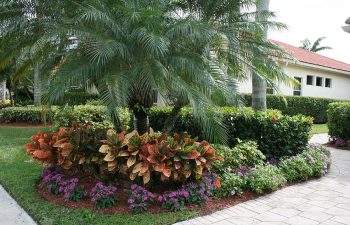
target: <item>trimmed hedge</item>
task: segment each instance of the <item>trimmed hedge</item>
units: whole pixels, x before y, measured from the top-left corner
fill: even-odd
[[[253,140],[257,142],[259,150],[263,152],[268,157],[274,157],[279,158],[285,156],[290,156],[295,155],[303,151],[308,141],[308,134],[311,129],[312,122],[312,118],[301,115],[293,116],[287,116],[276,110],[269,110],[265,113],[256,113],[250,108],[245,108],[223,107],[219,112],[215,112],[222,118],[228,129],[229,135],[228,145],[233,148],[240,140]],[[70,106],[55,108],[53,113],[48,116],[50,122],[53,116],[54,125],[68,127],[75,121],[82,123],[90,122],[96,127],[111,128],[112,125],[107,116],[105,107],[101,106],[82,105],[80,106],[70,107]],[[30,107],[24,107],[22,108],[9,108],[5,109],[2,117],[4,122],[21,122],[38,123],[42,122],[42,112],[40,108]],[[173,132],[187,132],[194,137],[201,139],[205,139],[200,126],[189,108],[184,108],[180,113],[175,124]],[[149,113],[151,127],[157,131],[162,131],[166,120],[170,115],[172,107],[152,107]],[[132,127],[132,120],[130,112],[125,109],[118,109],[125,129]]]
[[[273,110],[269,110],[265,113],[256,113],[250,108],[243,108],[223,107],[220,112],[229,131],[229,146],[232,147],[238,143],[238,139],[245,140],[255,140],[258,144],[259,150],[263,152],[267,157],[274,157],[279,158],[285,156],[292,156],[301,153],[307,145],[313,118],[301,115],[291,116],[282,115],[281,111]],[[182,132],[186,131],[193,136],[203,139],[203,135],[199,125],[188,108],[186,108],[181,111],[174,128],[174,132]],[[150,111],[150,124],[154,130],[161,130],[164,126],[165,121],[171,111],[171,107],[153,107]]]
[[[335,102],[339,102],[340,100],[331,99],[325,98],[305,97],[301,96],[293,96],[271,95],[267,95],[267,107],[270,109],[275,109],[279,110],[284,114],[294,116],[292,115],[302,114],[308,116],[314,117],[314,123],[327,123],[327,109],[329,104]],[[245,105],[249,107],[251,106],[252,99],[251,94],[242,94],[243,100]]]
[[[67,104],[72,106],[77,105],[83,105],[92,100],[98,100],[100,95],[92,93],[88,93],[84,90],[73,90],[65,94],[61,101],[57,102],[57,106],[58,105],[62,106]]]
[[[327,123],[329,130],[329,135],[334,138],[338,138],[347,140],[350,139],[350,103],[348,102],[339,102],[335,103],[331,103],[327,111],[328,115],[328,123]]]
[[[71,127],[73,122],[84,123],[90,123],[96,128],[101,128],[110,129],[114,127],[112,123],[107,115],[106,111],[106,107],[102,106],[90,105],[79,105],[74,107],[68,106],[60,107],[55,110],[54,119],[54,126],[59,127]],[[124,130],[128,130],[131,126],[131,114],[128,109],[118,108],[117,110],[119,114]]]
[[[0,119],[1,122],[10,123],[26,123],[39,124],[45,122],[43,121],[50,122],[51,122],[54,114],[52,111],[43,111],[41,107],[28,106],[26,107],[9,107],[1,110],[1,114]]]

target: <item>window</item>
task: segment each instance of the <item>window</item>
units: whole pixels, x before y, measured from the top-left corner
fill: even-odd
[[[323,78],[321,77],[316,77],[316,86],[322,87],[323,85]]]
[[[332,79],[328,78],[326,78],[325,81],[325,87],[327,88],[331,88],[332,86]]]
[[[266,94],[274,94],[274,89],[270,86],[272,85],[267,84],[269,85],[267,85]]]
[[[302,82],[302,78],[298,77],[294,77],[294,78],[298,83],[294,88],[294,90],[293,95],[296,96],[301,96],[302,88],[302,84],[301,86]]]
[[[314,76],[308,75],[307,76],[307,85],[314,85]]]

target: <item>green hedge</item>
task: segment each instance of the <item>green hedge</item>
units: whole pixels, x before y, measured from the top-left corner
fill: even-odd
[[[70,106],[58,107],[55,111],[54,117],[53,122],[54,120],[54,126],[59,127],[67,127],[71,126],[73,122],[84,123],[90,123],[96,128],[101,128],[110,129],[114,127],[112,123],[107,115],[106,111],[106,107],[102,106],[90,105],[79,105],[74,107]],[[131,115],[128,109],[118,108],[117,110],[119,114],[124,130],[128,130],[131,126]]]
[[[44,122],[45,121],[49,123],[51,122],[54,114],[52,111],[48,110],[44,110],[40,107],[29,106],[25,107],[9,107],[1,110],[1,114],[0,119],[1,122],[10,123],[26,123],[39,124]]]
[[[238,139],[245,140],[253,140],[257,142],[260,150],[268,157],[278,157],[295,155],[303,151],[308,141],[308,134],[311,128],[312,118],[301,115],[291,117],[283,115],[280,111],[274,110],[270,110],[266,113],[256,113],[250,108],[243,108],[223,107],[218,113],[222,118],[228,129],[229,135],[229,146],[233,147],[238,143]],[[53,113],[48,117],[53,119],[55,126],[70,126],[74,120],[81,123],[91,122],[95,127],[111,128],[112,124],[106,115],[106,108],[102,106],[82,105],[73,107],[69,106],[55,108]],[[42,122],[42,112],[40,108],[29,107],[27,108],[9,108],[5,109],[2,117],[5,122],[23,122],[38,123]],[[200,139],[204,139],[200,124],[198,124],[189,108],[184,108],[181,112],[175,124],[174,132],[187,132],[193,136]],[[169,117],[172,107],[152,107],[149,113],[151,126],[154,130],[159,131],[163,129],[166,119]],[[118,109],[125,129],[132,127],[132,119],[129,110],[125,109]]]
[[[245,140],[253,140],[257,142],[260,150],[268,157],[278,157],[296,155],[304,150],[308,142],[309,135],[308,134],[311,129],[312,122],[312,118],[301,115],[291,116],[282,115],[282,113],[276,110],[270,110],[266,113],[256,113],[250,108],[244,108],[240,109],[231,107],[223,107],[220,113],[222,113],[223,119],[229,131],[229,146],[236,146],[238,139]],[[174,132],[181,132],[186,131],[193,136],[197,136],[201,139],[203,136],[199,125],[194,118],[189,108],[185,108],[181,112],[175,124]],[[154,130],[161,130],[164,126],[165,121],[171,111],[171,107],[153,107],[150,111],[150,124]]]
[[[275,109],[279,110],[284,114],[293,116],[294,115],[301,114],[313,117],[314,119],[314,123],[327,123],[327,109],[329,104],[335,102],[339,102],[339,100],[324,98],[307,97],[299,96],[293,96],[271,95],[267,95],[267,107],[270,109]],[[249,107],[251,106],[252,99],[251,94],[242,94],[243,100],[245,105]]]
[[[327,123],[329,130],[329,135],[335,138],[348,139],[350,139],[350,103],[346,102],[338,102],[336,103],[331,103],[327,111],[328,115],[328,123]]]
[[[67,104],[72,106],[77,105],[83,105],[92,100],[96,100],[100,98],[99,97],[98,94],[88,93],[84,90],[74,90],[65,94],[63,98],[58,102],[55,104],[62,106],[63,106]]]

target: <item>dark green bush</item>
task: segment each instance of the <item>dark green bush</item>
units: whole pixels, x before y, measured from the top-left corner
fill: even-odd
[[[301,115],[291,117],[283,115],[278,110],[270,110],[266,113],[256,113],[250,108],[244,108],[222,107],[221,112],[225,125],[226,123],[229,133],[229,146],[233,147],[238,143],[238,139],[245,140],[253,140],[257,142],[259,150],[267,157],[275,157],[292,156],[302,152],[305,148],[308,142],[308,134],[311,129],[312,122],[312,118]],[[204,139],[199,125],[188,108],[184,108],[181,112],[175,124],[174,132],[182,132],[186,131],[193,136]],[[171,111],[171,107],[153,107],[150,111],[150,124],[154,130],[161,130],[164,126],[164,124]]]
[[[314,117],[314,123],[327,123],[327,109],[329,104],[335,102],[339,101],[339,100],[324,98],[307,97],[299,96],[293,96],[271,95],[267,95],[267,107],[270,109],[275,109],[279,110],[284,114],[294,116],[292,115],[302,114],[308,116]],[[244,102],[246,106],[251,106],[252,99],[251,94],[245,94],[241,96],[243,96]]]
[[[72,106],[75,105],[83,105],[90,101],[99,99],[99,98],[98,94],[90,93],[89,93],[84,90],[80,90],[73,90],[65,94],[63,98],[58,102],[57,101],[57,105],[61,105],[59,106],[65,105],[67,104]]]
[[[328,115],[328,121],[327,125],[328,125],[330,137],[331,136],[335,138],[346,139],[350,139],[350,103],[346,102],[336,102],[338,103],[333,103],[329,105],[329,107],[327,111]]]
[[[48,123],[52,122],[53,114],[54,114],[52,111],[48,110],[44,110],[40,107],[37,107],[29,106],[27,107],[9,107],[1,110],[1,114],[2,114],[0,119],[2,122],[9,123],[28,123],[37,124],[45,122],[49,122]]]
[[[70,127],[73,122],[84,123],[90,123],[96,128],[100,128],[111,129],[114,127],[112,123],[106,113],[106,107],[102,106],[94,105],[78,105],[73,107],[69,106],[60,107],[55,110],[54,121],[54,125],[57,127]],[[131,121],[131,115],[128,109],[118,108],[117,110],[119,113],[120,118],[123,125],[124,130],[129,130]]]
[[[222,175],[228,173],[235,173],[237,169],[238,169],[242,166],[247,167],[254,167],[258,165],[263,165],[266,158],[260,150],[259,152],[256,142],[252,141],[248,141],[246,142],[242,142],[237,144],[234,148],[230,148],[222,145],[216,145],[214,146],[217,152],[220,156],[224,158],[224,160],[215,162],[213,169],[215,173]]]

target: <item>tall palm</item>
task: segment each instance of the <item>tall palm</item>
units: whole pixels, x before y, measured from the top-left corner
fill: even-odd
[[[321,46],[321,42],[325,39],[327,38],[325,37],[321,37],[316,40],[316,41],[312,43],[309,39],[305,39],[301,41],[302,46],[301,44],[300,48],[302,48],[306,50],[308,50],[312,52],[319,52],[325,50],[331,50],[332,48],[333,47],[325,46]]]
[[[187,13],[207,24],[224,38],[227,48],[219,52],[218,57],[228,68],[228,73],[236,78],[240,80],[245,80],[251,76],[253,80],[253,105],[255,109],[263,110],[266,109],[266,83],[277,89],[275,84],[279,82],[284,82],[288,84],[292,82],[291,78],[284,74],[276,62],[276,58],[285,57],[291,57],[279,47],[269,42],[266,38],[266,32],[270,29],[276,29],[278,30],[287,28],[284,24],[273,21],[274,13],[268,11],[268,4],[258,4],[262,1],[248,0],[229,1],[221,0],[209,0],[205,1],[195,0],[184,0],[180,1],[183,8],[187,9]],[[251,12],[247,10],[255,7],[257,6],[257,12]]]
[[[0,44],[0,70],[11,66],[11,77],[16,80],[25,79],[29,76],[34,75],[33,83],[34,101],[35,105],[41,106],[41,84],[43,79],[42,72],[51,68],[47,65],[42,62],[43,56],[52,51],[53,47],[57,49],[56,44],[51,44],[51,49],[43,43],[46,32],[52,25],[63,19],[62,11],[66,10],[65,14],[70,11],[68,7],[62,7],[65,5],[64,1],[34,0],[5,0],[0,3],[0,35],[1,39]],[[53,59],[51,56],[46,59],[46,63]],[[49,43],[57,40],[54,39],[45,41]]]

